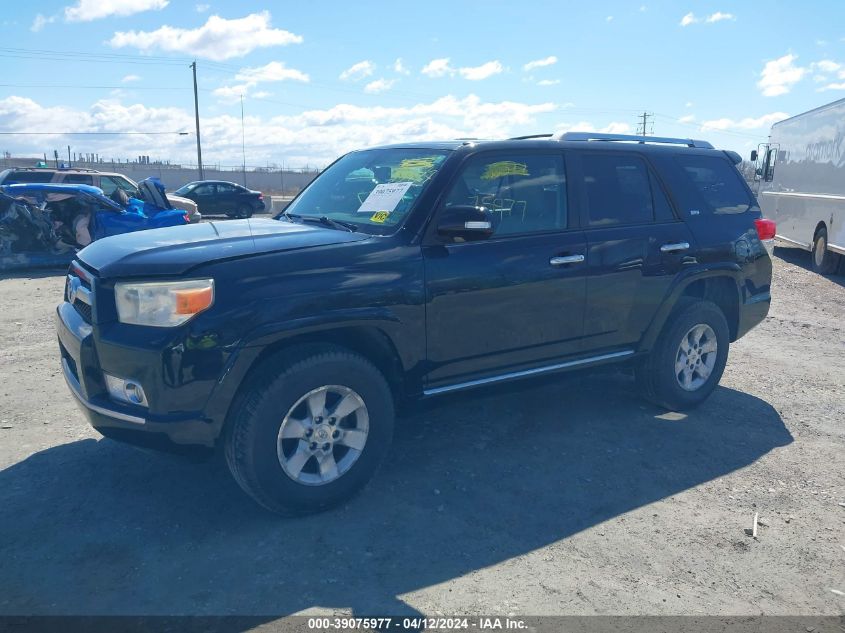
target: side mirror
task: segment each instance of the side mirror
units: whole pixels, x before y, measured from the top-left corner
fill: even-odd
[[[474,241],[486,239],[492,236],[494,232],[494,220],[492,212],[485,207],[469,205],[456,205],[447,208],[442,212],[438,221],[437,232],[441,237],[458,238],[464,241]]]
[[[757,150],[752,150],[750,156],[750,161],[755,164],[758,158],[758,154]]]

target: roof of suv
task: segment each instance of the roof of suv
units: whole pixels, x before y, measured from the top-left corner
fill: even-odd
[[[423,141],[385,145],[378,148],[420,148],[444,150],[457,150],[463,148],[498,150],[512,150],[516,147],[532,149],[548,149],[550,144],[571,149],[584,149],[588,144],[590,149],[596,149],[616,151],[663,152],[716,153],[727,156],[737,164],[741,159],[736,152],[717,150],[708,142],[699,140],[663,137],[579,132],[571,132],[560,135],[542,134],[496,140],[468,139],[459,139],[448,141],[427,142]]]

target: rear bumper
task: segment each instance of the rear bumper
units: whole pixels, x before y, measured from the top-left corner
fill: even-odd
[[[769,289],[746,297],[740,309],[736,339],[740,338],[765,319],[769,311],[771,303],[771,295]]]

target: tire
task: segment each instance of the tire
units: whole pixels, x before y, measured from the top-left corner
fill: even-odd
[[[839,267],[841,257],[839,254],[831,252],[828,248],[828,237],[826,227],[822,226],[817,231],[814,237],[811,255],[811,264],[813,271],[823,275],[830,275],[836,273]]]
[[[728,325],[723,313],[714,303],[685,297],[678,305],[659,336],[654,347],[648,356],[635,367],[635,377],[640,393],[648,400],[667,409],[679,411],[696,407],[706,399],[719,383],[727,361],[730,338]],[[685,338],[688,345],[695,341],[698,334],[704,335],[695,343],[700,345],[698,349],[709,349],[714,342],[716,350],[699,354],[694,350],[685,360],[680,348]],[[682,367],[688,362],[692,362],[696,369],[676,372],[677,363]],[[681,383],[689,379],[686,389]],[[694,361],[698,358],[698,366]]]
[[[372,478],[388,451],[392,440],[394,421],[393,395],[382,373],[367,359],[343,348],[325,345],[310,345],[294,349],[272,358],[253,371],[230,410],[225,441],[225,457],[231,473],[241,488],[259,504],[272,512],[288,516],[319,512],[348,500]],[[311,398],[316,392],[318,408],[320,389],[327,389],[321,416],[308,414]],[[347,397],[344,411],[359,404],[357,409],[332,423],[330,412]],[[335,469],[322,473],[320,464],[334,461]],[[340,436],[334,441],[326,432]],[[293,422],[307,417],[302,425]],[[308,426],[312,435],[304,437]]]

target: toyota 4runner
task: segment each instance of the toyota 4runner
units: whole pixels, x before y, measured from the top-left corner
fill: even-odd
[[[343,501],[369,481],[391,443],[395,409],[399,402],[560,371],[612,363],[628,363],[643,396],[662,406],[678,410],[699,405],[717,386],[727,361],[729,345],[765,318],[769,307],[772,264],[766,247],[775,232],[735,167],[740,157],[697,140],[572,133],[496,141],[417,142],[352,152],[335,161],[276,218],[207,223],[128,234],[97,241],[80,251],[68,274],[64,301],[56,311],[63,376],[93,427],[107,437],[159,447],[221,447],[235,480],[262,506],[283,514],[317,511]]]

